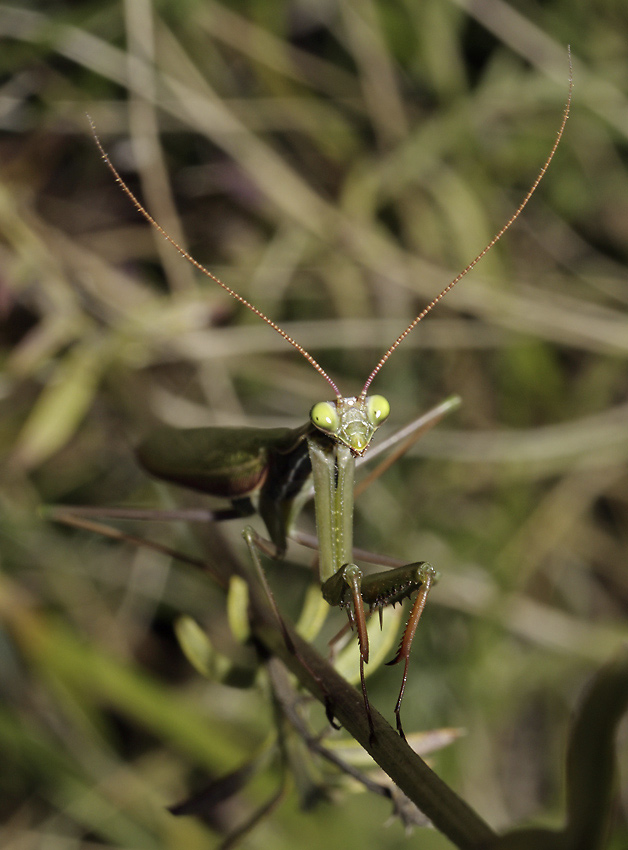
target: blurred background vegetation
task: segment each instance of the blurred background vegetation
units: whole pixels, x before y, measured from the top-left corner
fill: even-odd
[[[618,0],[467,0],[146,0],[0,4],[0,335],[1,564],[0,589],[0,842],[3,848],[126,848],[150,850],[210,848],[277,788],[279,776],[273,760],[252,784],[215,815],[217,831],[164,809],[262,750],[272,731],[272,712],[263,678],[249,691],[202,679],[182,656],[172,628],[180,613],[191,615],[220,638],[225,626],[224,600],[203,576],[156,553],[53,525],[37,515],[41,504],[162,506],[195,503],[194,497],[150,482],[134,463],[131,446],[154,423],[301,425],[312,403],[329,394],[321,378],[276,335],[181,260],[141,220],[100,160],[84,115],[89,111],[114,162],[159,222],[204,264],[275,319],[318,358],[347,395],[357,391],[386,346],[419,310],[485,245],[518,205],[552,146],[569,86],[566,44],[572,44],[575,86],[572,114],[556,158],[522,220],[396,353],[372,386],[391,400],[393,429],[454,392],[464,405],[359,499],[357,545],[409,560],[428,559],[443,573],[415,642],[404,713],[407,731],[460,726],[467,734],[432,758],[435,769],[495,827],[560,820],[563,747],[571,713],[587,680],[628,634],[628,368],[628,6]],[[246,841],[246,847],[450,847],[436,832],[404,833],[384,801],[353,792],[303,753],[308,780],[291,784],[282,806]],[[162,524],[130,530],[196,554],[213,555],[185,526]],[[610,848],[624,848],[628,840],[628,762],[625,731],[618,748],[623,773]],[[400,673],[383,667],[370,680],[372,702],[391,717]],[[281,585],[284,609],[303,588],[303,574],[284,566],[268,570]],[[326,780],[328,797],[303,812],[299,790]],[[238,522],[223,533],[241,555]]]

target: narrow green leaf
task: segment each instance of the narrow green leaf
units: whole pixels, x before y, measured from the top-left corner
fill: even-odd
[[[101,342],[92,340],[75,347],[60,363],[35,404],[17,440],[15,452],[15,458],[22,466],[33,467],[44,461],[58,450],[70,439],[91,403],[107,361]]]

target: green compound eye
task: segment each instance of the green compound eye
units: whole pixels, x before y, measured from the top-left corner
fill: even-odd
[[[335,405],[329,402],[321,402],[314,405],[310,413],[310,420],[317,428],[330,433],[336,433],[339,426],[339,419]]]
[[[386,398],[380,395],[369,396],[367,400],[367,415],[369,423],[374,426],[377,426],[383,423],[390,413],[390,405]]]

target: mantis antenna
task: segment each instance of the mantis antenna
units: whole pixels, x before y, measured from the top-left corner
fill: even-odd
[[[272,328],[301,354],[329,384],[339,400],[342,396],[336,385],[323,368],[308,351],[263,312],[213,274],[201,264],[170,236],[149,213],[127,185],[111,161],[100,140],[91,116],[87,115],[94,139],[103,160],[113,175],[116,181],[135,207],[141,214],[180,254],[198,270],[220,286],[235,299],[254,313]]]
[[[364,399],[373,380],[395,350],[412,331],[453,288],[464,277],[470,272],[501,238],[519,217],[531,198],[545,174],[555,154],[562,137],[570,111],[573,88],[573,74],[570,49],[569,52],[569,87],[567,101],[564,109],[561,123],[553,146],[546,160],[525,197],[515,212],[506,223],[479,254],[419,313],[398,337],[381,358],[369,376],[362,389],[359,398]]]

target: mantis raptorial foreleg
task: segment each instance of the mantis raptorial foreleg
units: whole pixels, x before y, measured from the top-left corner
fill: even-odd
[[[413,639],[431,587],[437,579],[437,573],[432,566],[424,562],[418,562],[387,571],[365,576],[356,564],[347,564],[323,585],[323,595],[329,603],[348,610],[350,622],[357,632],[360,649],[360,672],[365,704],[368,708],[368,699],[364,678],[364,665],[369,659],[369,649],[364,604],[369,606],[370,611],[377,609],[381,615],[383,607],[397,603],[417,592],[417,596],[402,637],[397,655],[389,664],[397,664],[404,658],[405,664],[401,687],[395,709],[396,722],[399,733],[404,737],[400,716],[400,710],[406,683],[410,651]]]
[[[400,715],[401,705],[407,680],[409,660],[411,647],[419,620],[426,605],[428,593],[437,577],[437,572],[428,564],[410,565],[416,567],[420,574],[421,585],[413,604],[409,619],[403,634],[397,654],[394,659],[388,662],[388,665],[395,665],[404,659],[404,669],[398,699],[394,710],[397,728],[400,734],[404,738]]]

